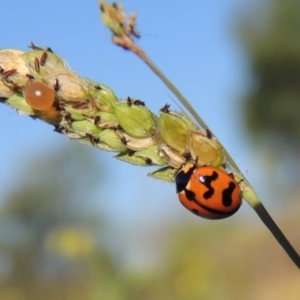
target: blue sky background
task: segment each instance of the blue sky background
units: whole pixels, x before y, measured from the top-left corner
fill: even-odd
[[[235,34],[236,23],[250,7],[246,0],[202,1],[148,1],[126,0],[124,4],[127,12],[138,11],[138,29],[143,37],[137,42],[160,68],[181,91],[211,128],[235,160],[267,204],[269,195],[262,183],[266,175],[262,168],[262,160],[244,131],[241,103],[249,78],[247,57]],[[17,5],[15,1],[4,1],[1,5],[1,19],[0,48],[12,48],[26,51],[31,41],[40,46],[49,46],[57,53],[67,60],[72,69],[81,75],[110,86],[119,98],[130,96],[145,101],[148,107],[156,114],[165,103],[170,103],[172,109],[179,109],[170,97],[171,93],[167,89],[145,64],[132,54],[114,46],[110,41],[110,32],[101,24],[97,1],[46,1],[29,0]],[[179,202],[173,185],[145,177],[153,168],[136,167],[111,159],[112,154],[89,148],[99,158],[100,164],[107,172],[106,184],[94,192],[95,205],[105,211],[112,221],[111,228],[112,232],[122,226],[122,230],[131,230],[142,220],[144,225],[170,223],[180,220],[193,219],[196,225],[208,221],[197,218],[184,209]],[[74,142],[54,132],[50,126],[25,116],[20,116],[10,108],[0,105],[0,137],[1,141],[0,186],[2,195],[14,185],[14,178],[22,164],[23,158],[55,149]],[[233,222],[237,219],[248,217],[253,220],[257,218],[248,205],[244,204],[239,213],[224,222]],[[105,198],[105,203],[96,201]]]

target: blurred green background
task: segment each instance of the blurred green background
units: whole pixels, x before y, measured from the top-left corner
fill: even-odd
[[[150,219],[144,218],[146,211],[127,225],[114,219],[120,215],[105,207],[113,200],[124,215],[131,213],[135,205],[143,206],[141,196],[159,184],[149,179],[147,185],[140,185],[137,180],[131,180],[131,174],[123,174],[122,178],[129,190],[136,189],[131,194],[132,202],[122,203],[122,199],[115,199],[114,193],[118,186],[115,174],[120,163],[115,164],[113,169],[105,156],[99,157],[99,152],[76,143],[66,143],[49,150],[37,140],[31,139],[37,150],[34,154],[26,152],[16,159],[13,178],[8,185],[1,185],[0,230],[0,299],[8,300],[73,299],[137,300],[172,299],[185,300],[208,299],[283,299],[288,300],[300,298],[300,283],[298,270],[252,212],[251,217],[245,214],[234,219],[214,222],[202,221],[186,213],[167,220],[173,208],[155,204],[155,209],[149,210]],[[300,252],[300,211],[299,207],[300,155],[300,2],[291,0],[258,1],[251,9],[240,10],[230,28],[244,51],[247,82],[243,88],[237,106],[243,138],[250,139],[258,161],[263,163],[265,181],[261,183],[275,202],[268,204],[278,224],[296,249]],[[187,18],[192,0],[189,7],[182,6],[183,17]],[[165,196],[158,193],[154,201],[163,202]],[[167,214],[166,218],[156,217],[156,213]],[[177,200],[174,191],[172,202]],[[103,189],[103,193],[97,193],[98,189]]]

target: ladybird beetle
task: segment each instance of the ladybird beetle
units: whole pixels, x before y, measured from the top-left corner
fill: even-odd
[[[196,165],[189,163],[185,163],[175,175],[176,188],[180,202],[185,207],[193,213],[201,217],[208,219],[221,219],[226,218],[234,214],[239,209],[242,200],[240,187],[231,175],[220,169],[212,166],[205,166],[197,167]]]
[[[28,105],[34,109],[39,110],[46,110],[50,108],[53,104],[55,100],[55,93],[53,88],[41,82],[36,81],[32,80],[29,80],[23,92],[25,100]]]

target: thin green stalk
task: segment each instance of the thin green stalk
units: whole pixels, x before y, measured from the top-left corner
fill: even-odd
[[[180,101],[186,109],[198,124],[203,128],[208,128],[208,127],[192,106],[184,96],[176,87],[164,74],[153,62],[145,53],[141,58],[143,59],[143,60],[150,68],[165,84],[173,93]]]

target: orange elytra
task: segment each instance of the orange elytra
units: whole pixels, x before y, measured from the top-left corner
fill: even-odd
[[[240,208],[242,201],[242,194],[239,185],[230,174],[221,169],[211,166],[201,166],[199,167],[190,163],[186,163],[180,168],[175,177],[176,187],[179,199],[183,206],[193,213],[201,217],[208,219],[221,219],[226,218],[232,215]]]

